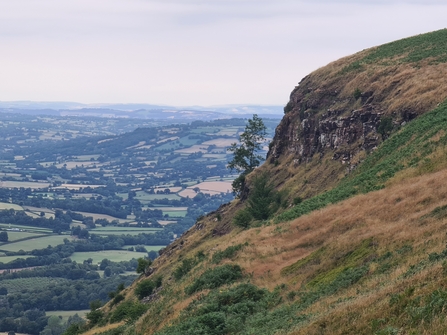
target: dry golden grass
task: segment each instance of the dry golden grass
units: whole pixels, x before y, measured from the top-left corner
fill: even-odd
[[[212,265],[210,261],[212,254],[229,246],[246,242],[250,243],[231,261],[226,259],[222,263],[235,262],[243,268],[253,284],[272,290],[278,285],[285,283],[288,290],[300,290],[318,274],[338,266],[338,262],[369,238],[374,257],[379,257],[389,251],[394,251],[406,245],[412,245],[412,251],[399,257],[399,261],[390,271],[383,273],[377,272],[379,264],[375,261],[369,262],[368,277],[346,289],[339,290],[335,294],[323,297],[302,312],[311,316],[309,321],[296,329],[290,334],[372,334],[371,322],[375,319],[390,318],[394,315],[389,303],[391,294],[401,293],[410,286],[415,288],[414,296],[427,294],[440,287],[447,287],[447,283],[440,263],[435,263],[408,277],[402,276],[410,267],[426,259],[429,253],[443,251],[446,241],[447,219],[421,218],[439,206],[447,205],[447,184],[439,181],[447,180],[447,169],[433,173],[406,178],[396,178],[386,189],[355,197],[325,208],[287,223],[244,230],[234,230],[224,236],[210,238],[219,225],[226,225],[239,205],[237,201],[219,210],[222,216],[222,222],[215,221],[212,215],[199,222],[202,226],[200,230],[195,226],[179,240],[175,241],[152,265],[157,268],[156,275],[163,275],[163,287],[170,293],[161,297],[135,325],[137,334],[152,334],[164,326],[172,323],[198,294],[188,297],[184,295],[184,288],[192,283],[195,278]],[[202,251],[209,257],[193,269],[189,275],[179,282],[172,279],[172,272],[184,258],[193,258],[198,251]],[[288,275],[281,274],[281,270],[324,247],[324,256],[317,262],[312,262]],[[418,334],[441,334],[440,329],[445,326],[445,319],[436,317],[430,325],[416,325],[414,331]],[[126,299],[134,299],[132,291],[140,280],[136,280],[126,292]],[[157,306],[162,306],[162,314],[155,316]]]

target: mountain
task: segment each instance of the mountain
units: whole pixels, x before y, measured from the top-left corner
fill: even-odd
[[[201,120],[203,121],[239,117],[243,118],[250,117],[254,114],[258,114],[266,118],[272,118],[277,119],[281,118],[282,107],[274,105],[228,105],[204,107],[202,106],[187,106],[181,107],[161,105],[143,104],[84,104],[73,102],[44,102],[20,101],[4,102],[0,101],[0,113],[13,113],[35,115],[74,116],[93,117],[120,118],[133,118],[163,120],[170,120],[173,122],[189,122],[195,120]]]
[[[292,92],[269,150],[266,162],[247,177],[241,197],[196,222],[194,226],[162,251],[160,255],[129,288],[115,293],[113,300],[100,309],[94,309],[88,315],[92,329],[80,329],[86,334],[358,334],[442,334],[447,327],[447,256],[446,239],[447,217],[447,187],[443,181],[447,178],[447,30],[443,29],[368,49],[325,66],[305,77]],[[256,219],[258,204],[270,210],[268,219]]]

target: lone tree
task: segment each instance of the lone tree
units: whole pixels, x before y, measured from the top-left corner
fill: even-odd
[[[261,118],[259,118],[257,114],[254,114],[252,119],[249,119],[244,131],[240,136],[239,140],[239,144],[233,143],[228,150],[233,153],[233,159],[228,162],[228,168],[233,171],[234,170],[241,173],[240,176],[235,179],[232,184],[233,193],[239,197],[244,185],[246,175],[253,171],[260,163],[263,157],[257,153],[262,149],[262,144],[265,140],[266,128]]]

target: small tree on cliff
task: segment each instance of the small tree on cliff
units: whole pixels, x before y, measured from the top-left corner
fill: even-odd
[[[239,143],[233,143],[229,149],[227,150],[233,153],[233,159],[227,163],[230,170],[235,170],[241,173],[239,177],[234,180],[232,185],[234,194],[238,197],[244,186],[245,176],[256,168],[260,163],[263,157],[257,153],[262,149],[262,144],[265,140],[266,128],[261,118],[259,118],[257,114],[254,114],[252,119],[249,119],[244,131],[240,136]]]

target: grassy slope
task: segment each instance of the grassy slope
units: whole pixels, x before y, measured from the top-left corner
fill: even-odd
[[[443,103],[432,111],[416,119],[396,132],[363,162],[356,171],[331,190],[311,198],[277,217],[268,225],[243,231],[235,230],[221,237],[213,237],[213,231],[232,218],[234,204],[220,210],[222,222],[216,221],[214,214],[204,218],[180,240],[173,243],[155,263],[158,271],[150,277],[163,276],[163,289],[147,307],[148,311],[140,318],[124,326],[120,323],[105,326],[103,334],[275,334],[280,331],[286,334],[398,334],[442,334],[446,328],[447,286],[445,279],[447,272],[446,230],[447,224],[447,185],[439,181],[447,179],[447,136],[444,130],[447,126],[447,103]],[[437,36],[446,36],[446,30],[426,36],[427,44],[421,36],[398,43],[405,52],[398,57],[390,44],[351,57],[352,67],[343,67],[345,74],[364,71],[367,64],[377,66],[406,66],[415,60],[436,66],[445,59],[445,53],[433,52]],[[232,279],[221,267],[226,264],[238,264],[243,270],[243,279]],[[137,302],[133,290],[145,278],[141,278],[125,293],[127,301]],[[395,63],[385,64],[372,56],[380,51]],[[192,287],[201,287],[200,278],[206,278],[207,288],[192,294]],[[208,283],[219,283],[224,277],[234,284],[214,287]],[[118,309],[107,306],[108,318]],[[434,93],[425,89],[420,84],[421,95]],[[423,46],[417,53],[414,47],[416,42]],[[423,50],[429,50],[433,49],[420,58]],[[186,274],[178,277],[179,268]],[[238,246],[233,253],[229,246]],[[211,273],[206,269],[218,269]]]

